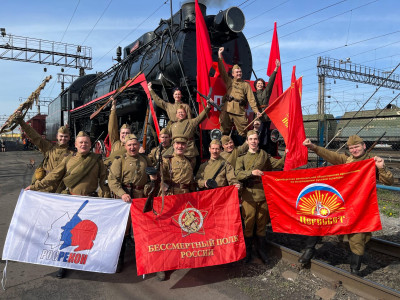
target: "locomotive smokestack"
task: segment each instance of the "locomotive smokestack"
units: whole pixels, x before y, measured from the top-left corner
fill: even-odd
[[[182,12],[182,18],[185,22],[186,21],[194,23],[195,21],[195,1],[186,1],[182,4],[181,8]],[[204,18],[206,15],[206,5],[203,3],[206,1],[199,0],[199,6]]]

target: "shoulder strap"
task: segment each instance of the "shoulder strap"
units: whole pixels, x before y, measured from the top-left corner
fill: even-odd
[[[215,180],[218,175],[225,165],[225,161],[223,161],[217,170],[212,178],[212,180]]]

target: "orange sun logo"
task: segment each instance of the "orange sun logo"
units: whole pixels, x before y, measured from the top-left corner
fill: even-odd
[[[332,187],[328,185],[319,183],[320,184],[312,184],[303,189],[298,196],[296,206],[298,214],[323,217],[324,218],[336,212],[345,211],[344,201],[342,197],[338,191]]]

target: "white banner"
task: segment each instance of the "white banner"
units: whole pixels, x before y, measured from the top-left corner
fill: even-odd
[[[20,195],[11,221],[3,251],[2,259],[87,271],[106,273],[115,273],[116,268],[129,214],[130,204],[119,200],[45,193],[30,191],[22,191]]]

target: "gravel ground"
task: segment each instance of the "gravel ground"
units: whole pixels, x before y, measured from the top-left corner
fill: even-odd
[[[272,257],[266,264],[262,264],[258,258],[254,258],[251,264],[247,264],[239,262],[225,266],[231,279],[230,283],[239,288],[253,299],[326,299],[349,300],[361,299],[360,297],[347,291],[344,287],[339,284],[325,281],[311,273],[309,269],[302,269],[296,264],[290,264],[285,261],[276,259]],[[327,297],[328,293],[332,293],[332,298]],[[326,297],[322,298],[323,294]]]

